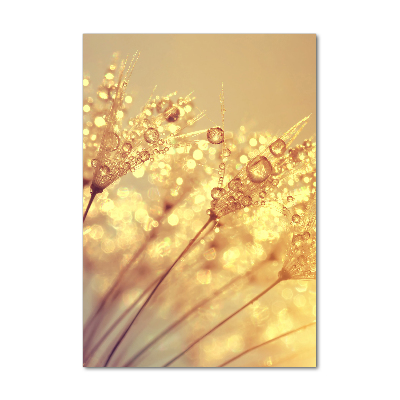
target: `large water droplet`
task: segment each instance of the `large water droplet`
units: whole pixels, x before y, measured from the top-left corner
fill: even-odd
[[[214,128],[210,128],[207,132],[207,138],[210,143],[215,144],[219,144],[223,142],[224,140],[224,131],[221,129],[223,128],[215,127]]]
[[[153,128],[149,128],[144,134],[144,137],[145,141],[151,144],[155,143],[157,142],[159,138],[159,134],[157,130]]]
[[[110,172],[110,170],[108,166],[106,165],[102,165],[99,170],[102,176],[105,176],[109,174]]]
[[[180,115],[180,111],[178,107],[174,106],[165,111],[164,115],[165,119],[169,122],[174,122],[178,119]]]
[[[284,153],[286,149],[286,145],[284,141],[283,140],[279,138],[273,143],[269,146],[270,152],[276,157],[281,157]]]
[[[232,180],[231,180],[228,185],[229,189],[235,191],[239,191],[243,189],[243,184],[240,179],[241,178],[236,178]]]
[[[269,175],[270,175],[272,171],[272,167],[270,163],[266,157],[259,155],[252,160],[248,163],[246,169],[248,177],[253,183],[260,183],[267,179]]]
[[[132,149],[132,145],[128,142],[127,142],[123,144],[122,149],[124,152],[129,153]]]
[[[225,193],[225,190],[222,188],[216,187],[211,190],[211,194],[212,198],[217,200],[221,198]]]

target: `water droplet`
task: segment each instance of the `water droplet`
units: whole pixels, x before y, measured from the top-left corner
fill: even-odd
[[[98,160],[96,159],[92,159],[91,162],[92,167],[95,168],[98,166]]]
[[[267,179],[269,175],[270,175],[272,171],[272,167],[270,163],[266,157],[262,156],[257,156],[252,160],[248,163],[246,169],[248,177],[253,183],[260,183]]]
[[[299,215],[298,214],[294,214],[292,217],[292,221],[295,223],[299,223],[301,219]]]
[[[249,196],[245,195],[240,198],[240,200],[241,204],[245,207],[246,207],[252,204],[252,198]]]
[[[211,209],[209,209],[206,211],[207,215],[211,215]]]
[[[222,156],[223,158],[228,157],[230,156],[231,152],[228,148],[224,148],[222,151]]]
[[[157,130],[153,128],[149,128],[144,134],[144,138],[146,142],[152,144],[157,142],[159,138],[159,134]]]
[[[300,246],[303,239],[302,235],[294,234],[292,239],[292,243],[296,246]]]
[[[221,198],[225,193],[225,190],[222,188],[216,187],[211,190],[211,194],[212,198],[217,200]]]
[[[178,107],[174,106],[165,111],[164,115],[165,119],[169,122],[174,122],[178,119],[180,115],[180,111]]]
[[[309,232],[307,232],[307,231],[303,233],[303,238],[304,240],[308,240],[310,237],[311,236]]]
[[[219,169],[222,170],[226,169],[225,168],[225,164],[223,163],[222,163],[219,165]]]
[[[241,178],[236,178],[232,180],[231,180],[228,185],[229,189],[235,191],[239,191],[243,189],[243,184],[240,179]]]
[[[265,191],[261,191],[259,194],[260,199],[261,198],[265,198],[266,196],[266,192]]]
[[[294,198],[292,196],[288,196],[287,199],[288,202],[290,202],[294,201]]]
[[[122,150],[127,153],[129,153],[132,149],[132,145],[128,142],[127,142],[122,146]]]
[[[224,131],[221,129],[223,128],[215,127],[214,128],[210,128],[207,132],[207,138],[210,143],[215,144],[219,144],[223,142],[224,140]]]
[[[286,149],[286,145],[284,141],[283,140],[279,138],[273,143],[269,146],[270,152],[276,157],[281,157],[284,153]]]
[[[106,165],[102,165],[99,170],[102,176],[105,176],[109,174],[110,172],[110,170],[108,166]]]
[[[150,153],[147,151],[143,151],[139,153],[139,156],[142,162],[144,162],[150,159]]]

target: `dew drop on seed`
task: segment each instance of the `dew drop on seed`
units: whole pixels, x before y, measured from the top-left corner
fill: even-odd
[[[224,140],[224,131],[221,129],[223,128],[216,127],[208,129],[207,133],[207,137],[208,141],[212,144],[219,144],[223,142]]]
[[[262,156],[257,156],[252,160],[248,163],[246,169],[248,177],[253,183],[260,183],[267,179],[269,175],[270,175],[272,171],[272,167],[270,163],[266,157]]]
[[[303,233],[303,238],[304,240],[308,240],[310,237],[311,236],[309,232],[307,232],[307,231]]]
[[[245,207],[246,207],[252,204],[252,198],[249,196],[245,195],[240,198],[240,200],[241,204]]]
[[[299,223],[301,218],[300,217],[298,214],[294,214],[292,217],[292,221],[295,223]]]
[[[165,119],[169,122],[173,122],[177,121],[180,115],[180,111],[178,107],[174,106],[166,110],[164,114]]]
[[[110,170],[108,166],[107,165],[103,165],[99,168],[101,169],[99,170],[102,176],[105,176],[109,174],[110,172]]]
[[[229,189],[235,191],[239,191],[243,189],[243,184],[240,179],[241,178],[236,178],[232,180],[231,180],[228,185]]]
[[[290,202],[294,201],[294,198],[292,196],[288,196],[287,199],[288,202]]]
[[[122,146],[122,150],[127,153],[129,153],[132,149],[132,145],[128,142],[127,142]]]
[[[159,134],[157,130],[153,128],[148,128],[144,134],[144,138],[146,142],[152,144],[157,142],[159,138]]]
[[[225,193],[225,190],[222,188],[216,187],[211,190],[211,194],[212,198],[217,200],[221,198]]]
[[[281,157],[284,153],[286,149],[286,145],[284,141],[283,140],[279,138],[273,143],[269,146],[270,152],[276,157]]]

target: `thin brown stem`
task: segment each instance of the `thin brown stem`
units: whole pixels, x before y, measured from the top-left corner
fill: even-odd
[[[168,275],[176,264],[180,261],[193,245],[199,237],[211,222],[215,221],[215,216],[211,215],[208,220],[195,236],[189,243],[183,251],[171,266],[161,278],[144,303],[127,328],[123,333],[115,345],[108,357],[104,367],[108,366],[109,363],[113,355],[128,332],[140,314],[149,302],[158,288]]]
[[[83,222],[85,222],[86,217],[91,206],[95,197],[99,192],[92,190],[90,199],[85,212],[83,216]]]
[[[260,344],[253,347],[249,349],[244,351],[238,355],[230,359],[224,363],[218,366],[219,367],[223,367],[239,358],[248,353],[263,346],[273,342],[286,336],[304,329],[308,327],[316,324],[316,322],[311,322],[313,323],[308,324],[296,329],[290,331],[276,337]]]
[[[83,335],[87,338],[84,341],[87,345],[93,337],[94,331],[89,334],[87,332],[90,327],[96,318],[100,313],[105,306],[111,295],[119,285],[123,278],[130,268],[134,262],[142,253],[146,248],[151,240],[156,237],[156,233],[162,226],[161,221],[175,208],[176,204],[179,204],[185,196],[182,196],[179,200],[163,217],[159,219],[159,225],[151,231],[150,235],[147,239],[142,245],[133,255],[127,264],[123,268],[118,275],[116,279],[113,284],[107,292],[103,297],[100,304],[96,310],[85,324]]]
[[[238,276],[231,280],[226,284],[217,290],[213,292],[211,296],[210,296],[198,303],[194,306],[180,318],[168,327],[157,336],[149,343],[130,359],[123,367],[129,367],[133,363],[144,353],[156,343],[172,330],[178,326],[191,315],[196,312],[199,308],[204,306],[212,300],[213,300],[221,294],[240,279],[244,279],[256,271],[254,270],[248,272],[243,276]]]
[[[142,293],[134,303],[125,310],[105,333],[93,347],[89,352],[89,354],[85,357],[84,362],[84,364],[87,364],[90,360],[94,354],[104,341],[109,335],[119,324],[125,317],[129,312],[133,310],[140,301],[150,290],[156,283],[158,279],[158,278],[152,282]]]
[[[188,347],[182,352],[168,362],[162,367],[167,367],[170,365],[182,356],[194,346],[198,343],[203,339],[212,333],[221,326],[251,304],[252,303],[257,300],[269,291],[275,286],[279,283],[280,283],[282,279],[278,278],[274,283],[251,300],[232,314],[217,325],[205,334],[195,341]]]

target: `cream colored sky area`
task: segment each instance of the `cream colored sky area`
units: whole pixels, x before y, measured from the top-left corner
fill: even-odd
[[[242,124],[253,130],[268,130],[275,134],[283,132],[307,115],[313,114],[307,126],[302,133],[302,137],[310,137],[315,134],[316,126],[316,34],[268,35],[172,35],[168,34],[146,35],[140,34],[118,35],[84,34],[83,39],[83,71],[90,74],[94,85],[100,83],[105,70],[114,52],[119,51],[122,57],[139,50],[141,54],[127,89],[136,93],[133,112],[139,111],[157,85],[156,94],[163,95],[176,91],[183,96],[194,90],[197,107],[207,111],[207,115],[217,126],[221,124],[219,97],[222,81],[224,86],[226,112],[225,117],[225,129],[237,131]],[[202,128],[210,124],[210,120],[202,120]]]

